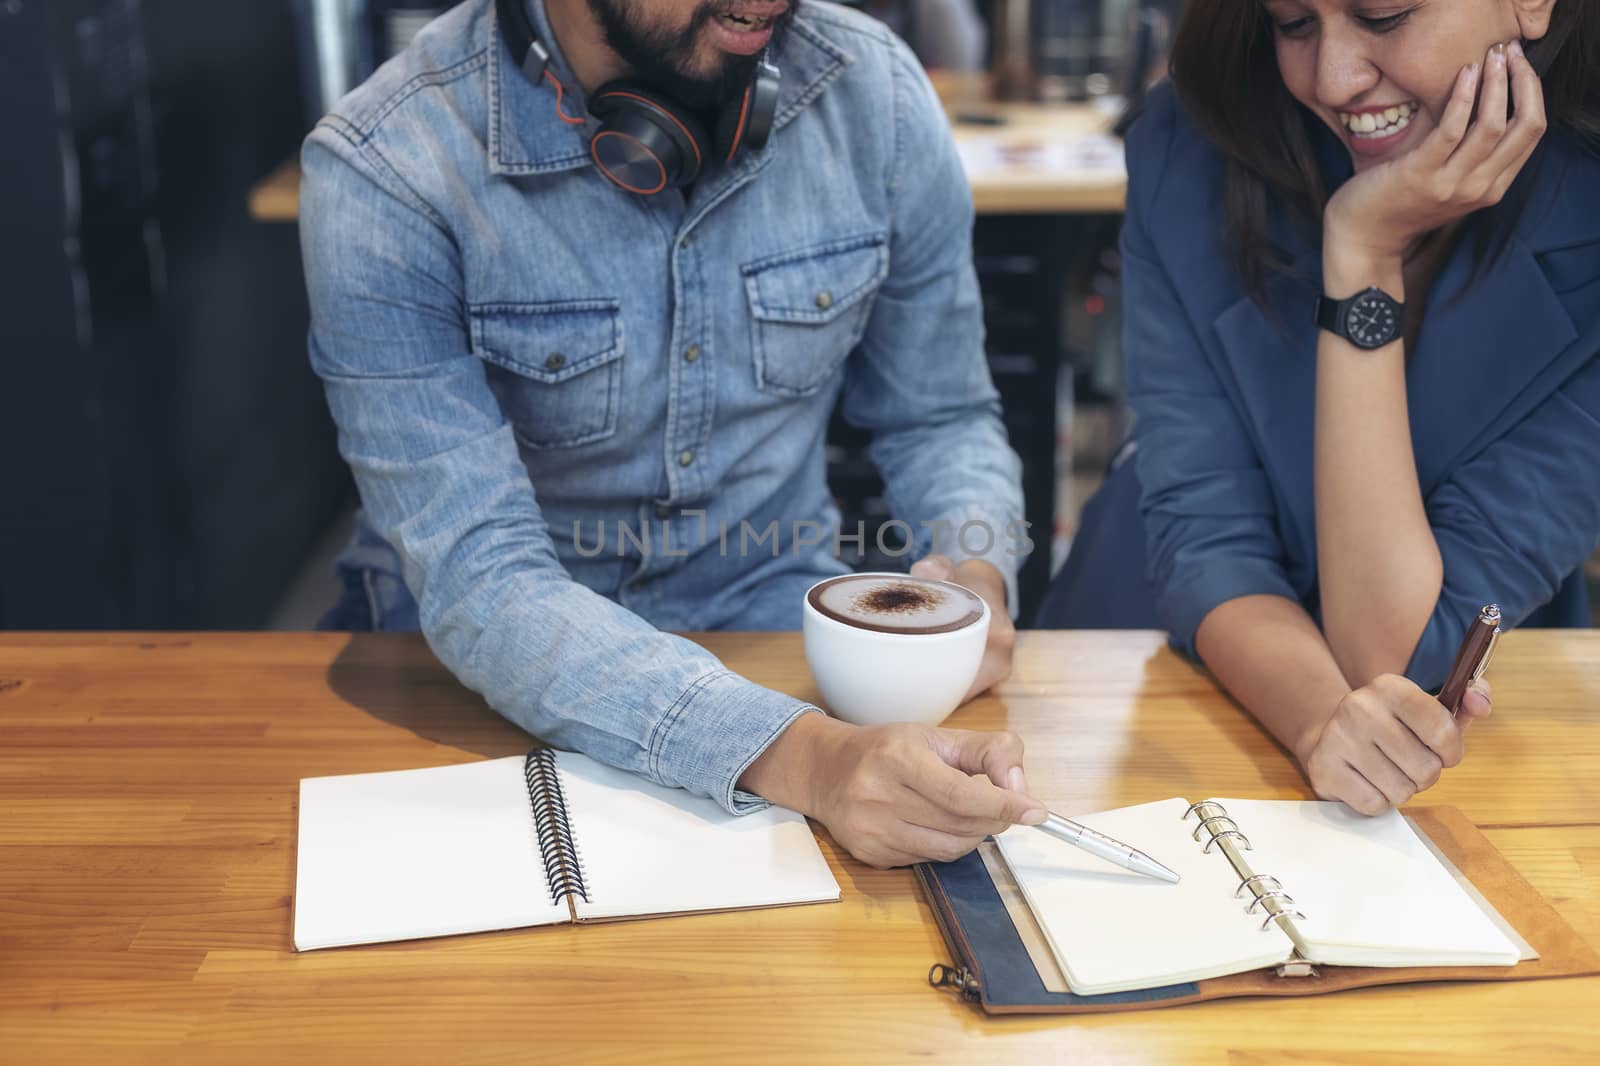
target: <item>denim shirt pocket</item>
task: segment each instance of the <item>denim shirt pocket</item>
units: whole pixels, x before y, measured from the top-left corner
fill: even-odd
[[[520,442],[531,448],[561,448],[593,443],[614,435],[617,429],[623,341],[619,302],[608,298],[519,304],[483,304],[469,306],[473,352],[484,361],[489,385]]]
[[[816,393],[836,371],[863,336],[871,309],[871,298],[888,273],[889,260],[886,236],[880,233],[840,239],[768,257],[741,267],[752,316],[752,345],[756,384],[761,391],[782,396],[801,397]]]

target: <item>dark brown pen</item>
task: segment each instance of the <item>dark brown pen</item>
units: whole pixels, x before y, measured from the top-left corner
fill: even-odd
[[[1469,685],[1480,678],[1485,670],[1500,632],[1500,608],[1493,603],[1483,607],[1477,617],[1469,626],[1454,662],[1438,695],[1438,700],[1452,715],[1456,714]]]

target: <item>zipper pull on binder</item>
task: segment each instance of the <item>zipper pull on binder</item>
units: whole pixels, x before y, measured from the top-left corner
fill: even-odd
[[[928,981],[931,986],[937,988],[954,988],[966,999],[978,999],[980,992],[979,983],[970,970],[964,967],[953,967],[937,962],[929,970]]]

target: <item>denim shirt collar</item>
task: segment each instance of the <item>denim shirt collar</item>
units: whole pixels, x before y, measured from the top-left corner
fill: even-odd
[[[566,89],[560,106],[569,115],[584,115],[583,126],[563,122],[556,112],[556,93],[550,85],[532,85],[512,59],[494,11],[487,20],[487,64],[488,150],[491,172],[502,175],[549,174],[591,164],[587,145],[598,124],[587,112],[586,101],[550,27],[542,0],[533,0],[527,6],[535,30],[551,53],[553,71]],[[781,72],[778,108],[773,130],[785,126],[855,59],[802,15],[793,21],[773,60]]]

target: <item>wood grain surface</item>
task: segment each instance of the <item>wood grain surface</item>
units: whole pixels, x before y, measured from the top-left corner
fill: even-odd
[[[1285,1001],[1233,1001],[1118,1015],[993,1020],[925,983],[929,964],[949,959],[909,871],[874,871],[846,858],[819,833],[844,893],[840,904],[581,927],[557,927],[299,954],[289,948],[299,778],[441,764],[522,752],[528,739],[456,683],[416,636],[309,634],[0,634],[0,1063],[18,1063],[983,1062],[1412,1063],[1600,1061],[1600,979],[1382,989]],[[1024,633],[1013,680],[952,718],[952,726],[1016,729],[1027,741],[1030,783],[1039,796],[1067,814],[1177,795],[1306,796],[1303,780],[1282,751],[1199,670],[1167,649],[1159,633]],[[1600,633],[1510,633],[1494,662],[1496,714],[1473,729],[1469,758],[1425,798],[1462,808],[1586,939],[1600,944]],[[696,636],[742,674],[804,698],[814,694],[794,633]]]

